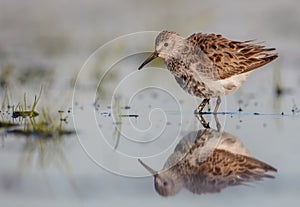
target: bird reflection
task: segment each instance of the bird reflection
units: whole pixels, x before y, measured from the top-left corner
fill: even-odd
[[[174,151],[167,160],[162,170],[157,172],[140,160],[139,161],[148,171],[154,175],[154,182],[156,191],[163,196],[172,196],[179,192],[182,188],[186,188],[191,192],[196,194],[211,193],[219,192],[226,187],[239,185],[260,180],[264,178],[275,178],[268,172],[278,172],[275,168],[253,157],[237,137],[227,132],[221,131],[219,121],[215,115],[217,129],[211,129],[202,116],[197,116],[204,127],[204,129],[192,132],[183,137],[176,147]]]

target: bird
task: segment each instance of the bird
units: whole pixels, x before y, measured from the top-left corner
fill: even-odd
[[[227,95],[237,90],[250,74],[256,69],[274,60],[278,57],[278,53],[273,52],[276,48],[268,48],[258,43],[254,43],[254,40],[240,41],[235,41],[227,39],[219,34],[215,34],[195,33],[186,38],[182,37],[175,32],[171,31],[162,31],[157,36],[155,42],[155,51],[139,66],[138,70],[140,70],[147,64],[158,57],[163,59],[168,69],[174,76],[180,87],[190,94],[204,99],[202,101],[195,110],[195,113],[202,113],[203,109],[209,102],[211,98],[217,98],[216,104],[213,113],[217,113],[221,102],[221,96]]]
[[[261,180],[264,178],[275,178],[268,172],[277,172],[277,169],[268,164],[253,157],[238,138],[227,132],[209,128],[192,131],[182,138],[175,148],[174,152],[170,155],[161,171],[156,171],[139,159],[140,164],[154,176],[154,182],[155,190],[162,196],[172,196],[177,194],[183,187],[195,194],[216,193],[227,187],[241,185],[252,182]]]

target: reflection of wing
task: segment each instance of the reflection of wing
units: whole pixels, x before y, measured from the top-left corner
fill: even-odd
[[[237,154],[248,156],[252,156],[251,155],[249,152],[238,138],[231,134],[227,132],[222,132],[222,136],[218,144],[217,149],[222,149],[228,151],[232,153]]]
[[[225,132],[219,132],[214,129],[207,129],[201,130],[191,132],[184,136],[181,140],[177,145],[174,151],[170,156],[164,166],[164,170],[178,163],[182,159],[189,153],[192,151],[192,156],[197,157],[199,162],[206,160],[208,156],[212,153],[214,149],[223,149],[235,153],[250,156],[249,152],[243,145],[238,138],[234,137],[232,134]]]
[[[214,129],[207,129],[203,130],[200,130],[203,132],[197,134],[201,135],[196,137],[194,143],[194,147],[192,156],[197,157],[199,162],[205,161],[210,154],[216,149],[222,149],[230,152],[235,154],[239,154],[247,156],[251,156],[249,152],[244,146],[238,138],[231,134],[227,132],[220,132]]]
[[[266,47],[261,45],[255,44],[251,44],[252,41],[246,41],[242,42],[236,41],[232,41],[222,37],[221,35],[211,34],[206,34],[198,33],[190,36],[186,39],[191,45],[197,46],[207,55],[210,60],[217,67],[213,67],[214,73],[214,77],[221,79],[225,79],[235,75],[244,73],[249,72],[270,62],[278,57],[278,54],[267,53],[276,49],[272,48],[264,48]],[[209,65],[208,63],[209,68],[213,68]]]
[[[204,129],[187,134],[179,143],[176,147],[173,154],[168,159],[164,167],[164,169],[174,166],[171,171],[184,179],[184,186],[190,191],[197,194],[218,192],[229,186],[238,185],[249,182],[260,180],[265,177],[271,178],[274,177],[266,173],[270,171],[276,172],[277,170],[271,166],[252,157],[248,151],[238,138],[226,132],[220,132],[214,129]]]
[[[190,173],[185,176],[185,187],[192,192],[199,194],[213,192],[219,192],[224,188],[230,186],[242,184],[247,182],[251,182],[255,181],[260,180],[265,177],[270,178],[274,177],[266,173],[269,171],[277,172],[277,170],[271,166],[254,158],[242,155],[236,154],[223,150],[216,149],[213,153],[205,162],[195,165],[196,159],[192,159],[188,161],[192,167]]]
[[[164,169],[155,176],[155,188],[158,193],[165,196],[176,194],[183,186],[190,191],[197,194],[221,192],[220,191],[224,188],[260,180],[264,178],[273,178],[273,176],[267,173],[277,171],[275,168],[251,156],[247,149],[243,145],[240,140],[229,133],[225,132],[221,132],[217,130],[208,128],[207,129],[191,132],[184,137],[182,139],[177,145],[174,151],[165,164]]]

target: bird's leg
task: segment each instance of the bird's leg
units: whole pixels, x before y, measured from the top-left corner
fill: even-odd
[[[206,121],[202,115],[201,114],[197,114],[195,115],[204,128],[209,129],[210,127],[208,122],[206,122]]]
[[[209,99],[207,103],[208,112],[212,111],[211,110],[210,103]]]
[[[217,98],[216,105],[214,110],[214,114],[216,114],[218,110],[221,103],[221,99],[219,95]]]
[[[209,99],[205,99],[207,98],[203,99],[203,100],[199,105],[194,112],[195,114],[199,113],[200,115],[203,109],[209,101]]]
[[[221,125],[217,116],[217,114],[214,114],[214,118],[216,123],[217,130],[219,133],[221,129]]]
[[[209,129],[210,128],[209,123],[207,123],[205,119],[204,119],[202,115],[200,115],[200,121],[202,125],[204,128]]]

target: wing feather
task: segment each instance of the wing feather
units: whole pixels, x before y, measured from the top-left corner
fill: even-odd
[[[254,44],[254,40],[242,41],[232,41],[225,38],[220,35],[212,34],[195,33],[187,38],[186,40],[195,46],[198,46],[208,57],[213,63],[217,67],[213,67],[216,71],[218,79],[226,79],[239,74],[246,73],[264,65],[270,62],[278,57],[278,53],[269,53],[275,50],[275,48],[268,48],[258,43]]]

